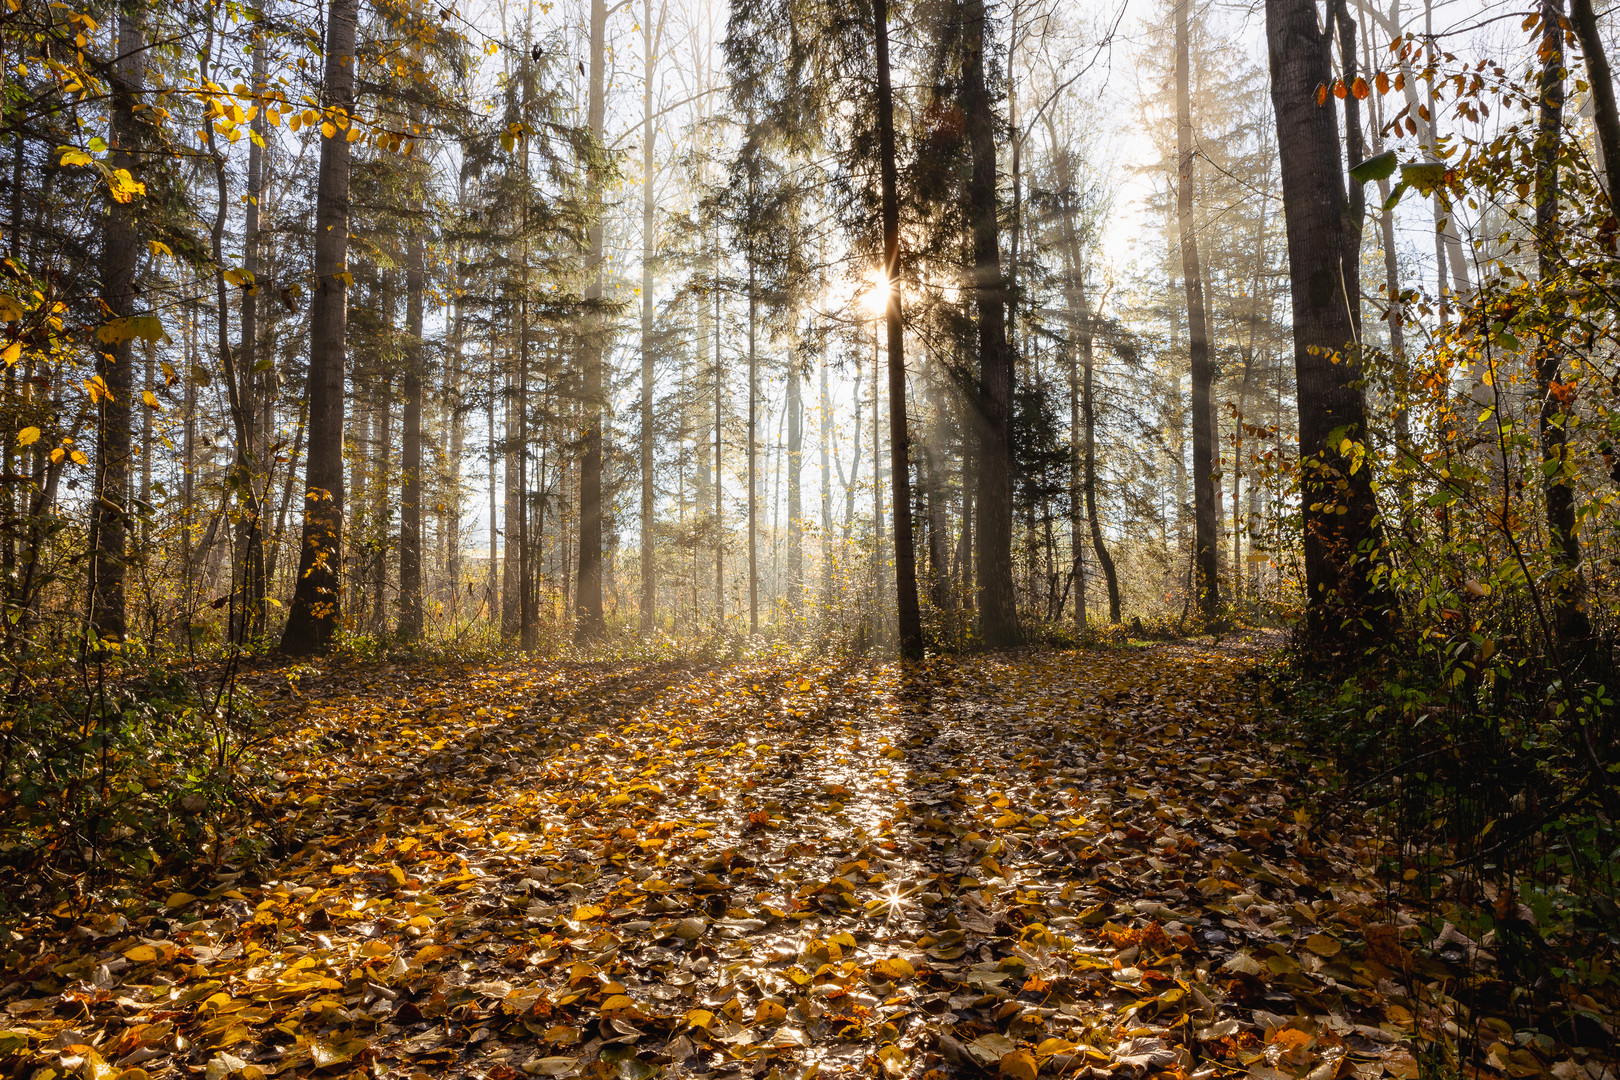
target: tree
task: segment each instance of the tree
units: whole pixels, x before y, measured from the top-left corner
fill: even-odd
[[[1214,369],[1210,354],[1208,323],[1193,204],[1195,153],[1192,128],[1188,10],[1192,0],[1177,0],[1175,11],[1175,69],[1177,116],[1177,216],[1187,314],[1191,399],[1194,517],[1194,595],[1205,620],[1217,619],[1220,608],[1217,552],[1219,523],[1218,466],[1216,421],[1212,392]]]
[[[281,643],[284,652],[301,656],[329,648],[340,624],[344,494],[343,457],[344,381],[346,362],[350,157],[347,132],[354,101],[354,56],[359,0],[330,0],[328,11],[321,150],[315,216],[315,283],[310,312],[310,351],[304,521],[296,589]]]
[[[1306,597],[1305,634],[1324,659],[1347,657],[1355,647],[1375,640],[1385,616],[1373,580],[1382,539],[1366,448],[1367,416],[1347,264],[1359,242],[1349,235],[1349,207],[1339,146],[1336,111],[1329,106],[1331,33],[1319,27],[1313,0],[1266,0],[1266,26],[1273,106],[1276,115],[1294,324],[1294,358],[1297,389]]]
[[[1539,342],[1535,362],[1539,439],[1547,523],[1556,575],[1551,585],[1553,630],[1565,663],[1580,662],[1578,655],[1592,628],[1583,606],[1584,582],[1580,574],[1581,550],[1571,478],[1567,424],[1572,398],[1559,381],[1564,342],[1554,335]],[[1558,231],[1565,69],[1564,37],[1566,32],[1562,0],[1542,0],[1540,14],[1542,28],[1535,172],[1535,236],[1538,274],[1543,290],[1556,291],[1561,273]]]
[[[91,524],[91,629],[104,641],[122,642],[127,632],[126,589],[130,514],[128,502],[129,466],[132,449],[130,421],[134,358],[133,335],[120,331],[97,352],[96,371],[101,387],[93,396],[97,407],[97,460],[94,505]],[[134,112],[143,90],[146,45],[144,19],[138,5],[119,11],[114,58],[108,75],[112,91],[109,134],[110,168],[135,176],[140,129]],[[133,317],[138,289],[135,278],[140,246],[132,184],[122,188],[109,187],[101,254],[101,300],[113,319]]]
[[[398,634],[403,641],[414,641],[423,633],[423,594],[422,571],[423,539],[422,509],[423,433],[423,327],[426,278],[423,230],[424,205],[423,179],[414,163],[407,169],[406,236],[406,319],[401,378],[402,398],[402,441],[399,564],[400,585]],[[409,110],[408,126],[413,139],[418,133],[421,117],[415,104]]]
[[[964,0],[961,10],[964,43],[962,101],[972,158],[972,175],[968,190],[973,260],[971,279],[977,307],[978,362],[977,417],[979,435],[976,459],[978,635],[991,648],[1014,645],[1022,638],[1015,603],[1011,553],[1013,494],[1011,416],[1014,370],[1006,339],[1004,279],[1001,268],[996,173],[995,116],[986,73],[987,14],[983,0]]]
[[[916,577],[911,498],[904,339],[898,185],[891,81],[887,0],[873,0],[882,211],[884,287],[887,291],[886,311],[891,477],[895,550],[896,604],[900,650],[903,657],[921,658],[923,645]]]
[[[586,182],[589,207],[585,329],[580,338],[580,356],[584,417],[583,448],[579,477],[579,539],[575,638],[584,641],[595,639],[605,630],[603,595],[603,441],[605,328],[597,310],[604,299],[604,235],[601,217],[605,176],[603,154],[605,116],[606,0],[590,0],[589,59],[587,121],[591,142]]]

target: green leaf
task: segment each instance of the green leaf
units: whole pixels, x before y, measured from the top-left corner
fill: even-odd
[[[1429,194],[1443,183],[1446,175],[1446,166],[1442,161],[1401,164],[1401,183],[1417,188],[1422,194]]]
[[[1393,174],[1397,163],[1395,150],[1388,150],[1363,161],[1351,168],[1349,172],[1350,177],[1359,183],[1364,184],[1386,179]]]

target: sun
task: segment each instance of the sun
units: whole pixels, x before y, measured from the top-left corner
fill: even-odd
[[[881,269],[875,273],[873,280],[873,287],[862,295],[861,302],[868,313],[874,316],[883,314],[888,308],[891,285]]]

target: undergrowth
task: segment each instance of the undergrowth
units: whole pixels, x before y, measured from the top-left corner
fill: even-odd
[[[230,823],[253,798],[253,749],[262,736],[261,711],[236,687],[230,671],[211,667],[186,671],[154,664],[138,663],[115,667],[66,668],[36,677],[27,693],[0,704],[0,921],[24,910],[76,905],[92,892],[150,879],[154,874],[226,855],[235,832]]]
[[[1478,654],[1432,638],[1402,641],[1351,674],[1323,675],[1299,652],[1278,656],[1270,673],[1280,735],[1300,754],[1300,767],[1317,777],[1324,816],[1370,815],[1382,837],[1380,872],[1390,897],[1432,914],[1423,939],[1433,954],[1461,953],[1484,972],[1468,989],[1464,1001],[1479,1010],[1506,1003],[1526,1028],[1519,1039],[1552,1039],[1568,1045],[1604,1045],[1616,1037],[1606,1024],[1620,1000],[1620,828],[1613,813],[1617,761],[1614,705],[1600,675],[1602,648],[1594,648],[1593,678],[1580,689],[1567,690],[1541,668],[1521,659],[1486,676]],[[1430,1076],[1481,1063],[1497,1037],[1468,1027],[1459,1016],[1457,1030],[1438,1039]]]

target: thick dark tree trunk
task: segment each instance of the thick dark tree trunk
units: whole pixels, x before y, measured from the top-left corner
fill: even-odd
[[[1593,107],[1593,116],[1601,158],[1605,190],[1610,193],[1611,209],[1613,204],[1613,187],[1615,175],[1620,168],[1620,113],[1617,109],[1613,75],[1591,0],[1571,0],[1570,17],[1584,56]]]
[[[968,197],[974,240],[974,281],[977,298],[979,356],[977,486],[977,581],[978,635],[990,648],[1016,644],[1021,637],[1015,602],[1011,552],[1013,476],[1010,416],[1014,377],[1012,359],[1006,342],[1005,287],[1000,258],[996,168],[995,119],[987,84],[985,51],[988,37],[987,17],[983,0],[964,0],[965,52],[963,82],[963,105],[973,161]]]
[[[891,475],[895,552],[896,608],[900,652],[903,657],[920,658],[924,650],[917,589],[910,481],[909,449],[902,299],[898,188],[889,51],[887,0],[873,0],[877,72],[879,146],[885,279],[888,289],[886,313]]]
[[[1553,628],[1559,650],[1567,661],[1579,662],[1582,645],[1592,629],[1583,605],[1584,583],[1580,573],[1581,552],[1567,440],[1566,413],[1570,400],[1559,381],[1562,340],[1548,337],[1537,344],[1536,376],[1539,407],[1539,436],[1548,528],[1556,573],[1550,584]],[[1565,92],[1563,0],[1542,0],[1541,68],[1535,181],[1537,266],[1544,289],[1553,290],[1560,275],[1558,244],[1559,161]]]
[[[1175,26],[1178,170],[1177,217],[1187,314],[1191,394],[1194,524],[1194,590],[1199,610],[1206,620],[1218,619],[1220,607],[1217,551],[1218,547],[1219,507],[1217,428],[1212,392],[1214,371],[1210,356],[1206,308],[1193,203],[1195,153],[1193,143],[1190,86],[1189,0],[1178,0]]]
[[[1277,122],[1293,311],[1307,601],[1305,633],[1320,660],[1343,658],[1379,640],[1387,614],[1371,580],[1382,542],[1370,468],[1359,448],[1368,435],[1353,302],[1346,276],[1346,255],[1350,252],[1349,211],[1334,108],[1317,100],[1321,88],[1331,85],[1330,37],[1319,28],[1314,0],[1266,0],[1267,30],[1272,96]]]
[[[90,624],[96,635],[104,641],[122,641],[127,633],[126,594],[127,549],[130,518],[128,500],[134,353],[131,337],[121,334],[121,339],[96,350],[96,372],[107,392],[97,396],[97,453],[94,500],[91,513]],[[127,170],[138,179],[141,171],[136,155],[139,127],[134,110],[143,89],[146,45],[144,19],[138,4],[119,13],[115,57],[109,73],[111,89],[108,167]],[[102,237],[100,298],[112,319],[134,315],[137,292],[135,276],[139,253],[135,205],[128,195],[109,201]]]
[[[343,469],[344,384],[347,313],[347,257],[349,225],[350,146],[345,129],[334,126],[332,136],[322,138],[317,190],[314,246],[316,278],[310,316],[309,414],[305,479],[305,513],[297,585],[281,645],[284,651],[299,656],[328,648],[341,622],[341,582],[344,496]],[[323,106],[329,118],[346,119],[354,100],[354,50],[359,0],[329,0]]]
[[[594,149],[587,180],[590,221],[588,228],[588,272],[591,278],[584,297],[593,310],[587,312],[587,329],[581,340],[584,420],[583,447],[580,469],[580,513],[575,637],[582,641],[593,640],[605,630],[603,594],[603,517],[602,492],[604,392],[604,321],[594,309],[604,296],[603,169],[596,155],[602,153],[605,118],[605,0],[591,0],[589,78],[587,117]]]

